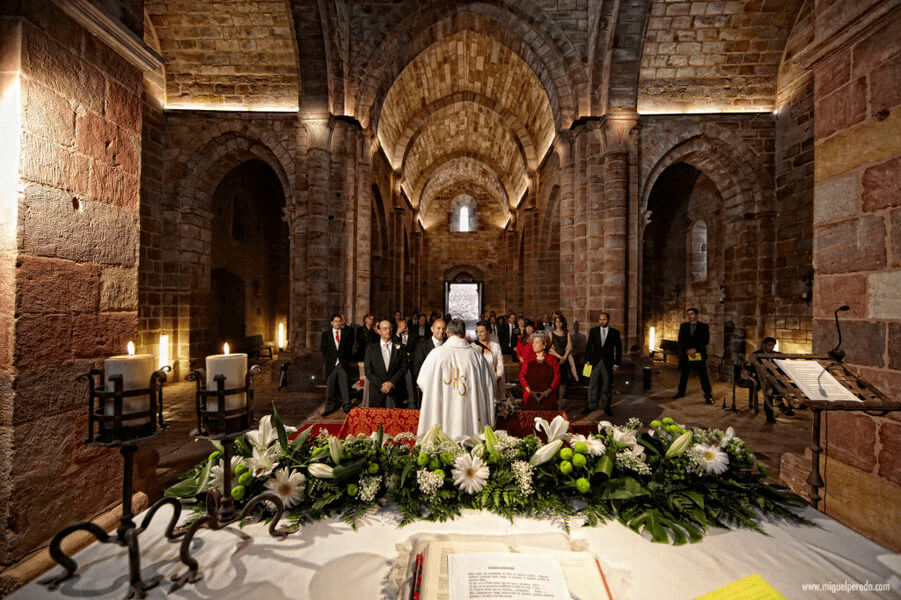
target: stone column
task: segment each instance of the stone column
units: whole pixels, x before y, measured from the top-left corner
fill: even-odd
[[[574,257],[574,190],[572,153],[573,136],[571,131],[565,131],[559,133],[554,145],[560,162],[560,263],[560,310],[571,319],[574,313],[575,290],[574,285],[575,264]]]
[[[307,179],[307,189],[305,229],[305,240],[296,240],[305,246],[305,261],[303,279],[295,280],[295,301],[303,302],[306,308],[303,329],[300,334],[304,342],[298,351],[316,352],[318,346],[319,330],[325,328],[329,310],[327,303],[328,293],[328,206],[330,163],[329,145],[334,125],[326,118],[301,119],[301,126],[305,128],[307,145],[305,163]],[[303,260],[299,253],[295,255],[296,260]]]
[[[629,152],[630,140],[637,122],[637,117],[633,115],[620,116],[608,116],[604,126],[604,208],[603,280],[601,296],[605,305],[597,309],[605,308],[611,315],[611,321],[625,332],[629,331],[626,275],[629,267],[627,246],[628,230]],[[623,346],[627,349],[634,339],[626,336]]]

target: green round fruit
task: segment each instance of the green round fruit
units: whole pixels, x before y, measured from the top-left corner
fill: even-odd
[[[246,492],[246,488],[242,485],[237,485],[231,490],[231,494],[232,498],[236,501],[240,501],[244,499]]]
[[[574,445],[573,449],[575,453],[580,454],[587,454],[589,451],[588,443],[584,442],[579,442]]]
[[[417,462],[420,467],[426,467],[429,463],[429,457],[427,453],[420,453],[417,458]]]
[[[373,463],[369,463],[367,470],[370,475],[374,475],[378,473],[379,471],[379,464],[374,462]]]
[[[561,459],[565,461],[569,461],[573,456],[573,449],[565,447],[560,450],[559,455]]]
[[[253,474],[249,471],[241,474],[238,478],[238,483],[242,486],[249,486],[253,481]]]
[[[572,463],[574,467],[581,468],[585,467],[587,460],[584,454],[575,454],[572,459]]]
[[[580,494],[586,494],[590,490],[591,486],[589,480],[583,477],[576,480],[576,488]]]
[[[440,453],[440,458],[441,462],[445,465],[451,465],[454,461],[454,456],[449,452],[444,452]]]
[[[244,473],[249,471],[249,468],[245,465],[241,464],[237,466],[236,466],[234,470],[234,475],[239,476]]]
[[[573,468],[573,464],[569,461],[563,460],[558,466],[559,470],[565,475],[571,473]]]
[[[438,457],[433,457],[429,460],[428,465],[429,470],[434,470],[440,468],[441,466],[441,462]]]
[[[358,491],[358,485],[352,483],[347,485],[346,491],[348,495],[352,496],[356,496],[356,495]]]
[[[442,482],[445,478],[445,474],[444,470],[440,469],[435,469],[433,470],[433,474],[441,478]]]
[[[214,464],[218,462],[222,455],[222,451],[213,451],[209,456],[209,462],[210,462]]]

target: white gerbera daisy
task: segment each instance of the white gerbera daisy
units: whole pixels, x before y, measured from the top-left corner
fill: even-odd
[[[274,477],[265,482],[265,487],[279,496],[286,508],[290,508],[299,502],[305,487],[306,480],[304,475],[299,471],[290,472],[285,468],[275,470]]]
[[[221,459],[219,463],[213,466],[210,471],[210,483],[208,487],[222,490],[224,485],[224,475],[223,462]],[[234,473],[235,469],[240,465],[244,464],[244,459],[240,457],[232,456],[231,461],[232,485],[236,485]]]
[[[480,457],[467,454],[462,454],[455,459],[455,467],[452,471],[452,476],[454,480],[454,484],[460,489],[471,495],[476,493],[482,490],[489,477],[490,471],[488,467]]]
[[[692,449],[701,462],[706,473],[711,474],[719,475],[725,472],[728,468],[729,460],[727,454],[715,446],[698,444]]]
[[[570,439],[570,444],[574,447],[577,443],[584,442],[588,446],[590,455],[595,456],[599,456],[605,453],[606,447],[602,440],[594,436],[587,436],[580,434],[575,434]]]

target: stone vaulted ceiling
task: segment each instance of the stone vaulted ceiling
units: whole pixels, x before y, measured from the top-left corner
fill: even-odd
[[[788,39],[802,4],[814,0],[742,0],[720,1],[658,0],[291,0],[145,0],[146,36],[164,57],[165,106],[172,108],[298,110],[301,116],[349,116],[371,130],[400,181],[402,189],[424,223],[443,210],[428,204],[463,182],[483,191],[505,216],[519,204],[559,130],[568,128],[576,119],[619,112],[658,113],[741,111],[771,111],[776,107],[777,77]]]

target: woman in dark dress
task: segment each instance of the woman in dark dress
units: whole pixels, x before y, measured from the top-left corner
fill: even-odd
[[[559,402],[558,390],[560,382],[560,372],[558,360],[546,351],[547,340],[545,334],[537,333],[532,336],[532,348],[534,352],[534,357],[523,363],[520,369],[520,382],[523,393],[523,410],[557,410]]]

